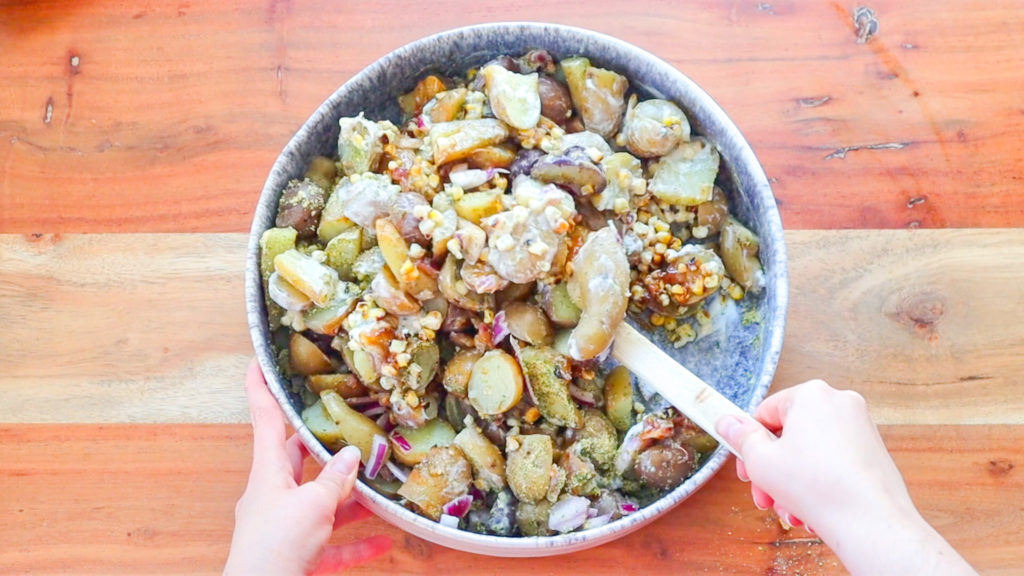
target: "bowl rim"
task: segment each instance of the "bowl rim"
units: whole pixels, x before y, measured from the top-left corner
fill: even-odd
[[[650,52],[612,36],[579,27],[541,22],[509,21],[464,26],[435,33],[406,44],[384,55],[358,72],[340,86],[306,119],[275,160],[261,193],[250,230],[246,258],[246,310],[250,333],[259,364],[273,394],[281,406],[289,422],[318,463],[324,463],[332,456],[303,424],[300,415],[291,405],[284,380],[277,372],[265,317],[260,260],[259,238],[263,231],[260,225],[275,208],[279,191],[270,185],[274,174],[282,170],[314,127],[325,121],[335,121],[327,112],[341,100],[349,87],[379,75],[394,61],[409,57],[428,45],[441,41],[454,42],[468,35],[490,30],[507,31],[527,27],[541,32],[548,30],[577,36],[597,46],[607,45],[632,54],[682,86],[684,91],[696,98],[735,145],[732,165],[744,164],[753,179],[753,192],[770,196],[763,214],[767,229],[778,232],[775,242],[775,255],[768,284],[775,291],[772,323],[763,350],[763,367],[754,388],[749,405],[741,407],[750,414],[765,396],[776,371],[782,347],[789,293],[786,250],[781,219],[768,179],[752,148],[729,116],[703,89],[677,68]],[[584,531],[536,537],[509,537],[481,534],[447,527],[409,510],[380,494],[358,479],[355,491],[358,500],[391,524],[436,543],[468,552],[500,556],[537,556],[566,553],[595,546],[632,532],[675,507],[702,487],[720,470],[729,454],[726,448],[720,446],[696,473],[673,490],[639,511],[602,526]]]

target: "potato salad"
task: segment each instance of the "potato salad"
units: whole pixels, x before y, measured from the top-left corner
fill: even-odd
[[[764,288],[756,234],[730,215],[726,196],[716,183],[721,159],[714,144],[692,132],[685,111],[669,100],[643,97],[623,75],[576,56],[556,61],[547,51],[535,50],[522,55],[503,56],[456,77],[426,76],[398,98],[404,117],[401,123],[359,116],[340,118],[337,156],[311,158],[306,174],[282,189],[275,226],[260,241],[264,293],[279,369],[306,404],[301,419],[331,452],[351,443],[362,451],[362,481],[400,505],[450,527],[500,536],[543,536],[597,527],[641,509],[686,480],[715,447],[715,440],[673,410],[649,410],[627,370],[606,360],[616,328],[627,318],[664,334],[677,347],[694,340],[712,299],[739,300]]]

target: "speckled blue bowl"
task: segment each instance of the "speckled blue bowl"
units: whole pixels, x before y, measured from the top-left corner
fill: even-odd
[[[545,48],[558,59],[574,55],[586,55],[596,65],[626,74],[632,86],[652,97],[668,98],[686,110],[694,132],[709,138],[721,151],[722,165],[718,183],[727,191],[732,211],[761,237],[761,258],[767,275],[767,289],[756,297],[747,296],[740,314],[731,314],[714,334],[670,353],[740,406],[751,412],[767,393],[775,371],[782,345],[788,290],[785,248],[780,217],[768,180],[750,146],[719,106],[695,83],[661,59],[617,39],[579,28],[537,23],[497,23],[456,29],[413,42],[381,58],[346,82],[317,109],[285,147],[272,168],[256,208],[248,246],[246,274],[246,306],[251,335],[260,365],[290,422],[314,456],[323,463],[331,456],[301,422],[302,403],[275,369],[259,270],[259,238],[274,222],[279,195],[288,180],[302,175],[312,156],[337,154],[338,118],[365,112],[368,118],[401,120],[396,96],[411,89],[426,72],[457,73],[502,54],[520,54],[532,48]],[[697,473],[663,498],[634,514],[592,530],[547,537],[497,537],[450,529],[405,509],[359,482],[357,499],[387,521],[421,538],[460,550],[486,555],[522,557],[562,554],[599,545],[639,529],[684,501],[704,484],[723,466],[728,454],[720,447]]]

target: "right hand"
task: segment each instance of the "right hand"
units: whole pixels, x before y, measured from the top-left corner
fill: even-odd
[[[903,479],[869,414],[865,400],[857,392],[836,390],[818,379],[779,392],[765,399],[754,415],[771,433],[764,430],[752,419],[727,416],[719,420],[715,429],[738,449],[742,459],[736,461],[739,479],[750,482],[755,505],[762,509],[773,507],[782,521],[794,526],[804,524],[824,540],[853,574],[974,574],[973,570],[921,517],[911,499]]]

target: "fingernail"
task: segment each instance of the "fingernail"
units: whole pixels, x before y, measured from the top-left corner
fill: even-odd
[[[779,516],[779,521],[782,527],[786,531],[790,531],[793,527],[792,520],[788,513],[784,513]]]
[[[754,498],[754,503],[756,508],[759,510],[764,511],[768,509],[768,506],[763,506],[755,499]]]
[[[345,447],[333,457],[329,465],[346,477],[351,474],[358,468],[361,456],[359,448],[351,445]]]
[[[717,423],[716,428],[720,435],[727,439],[731,440],[737,432],[743,426],[743,421],[739,418],[735,416],[724,416]]]

